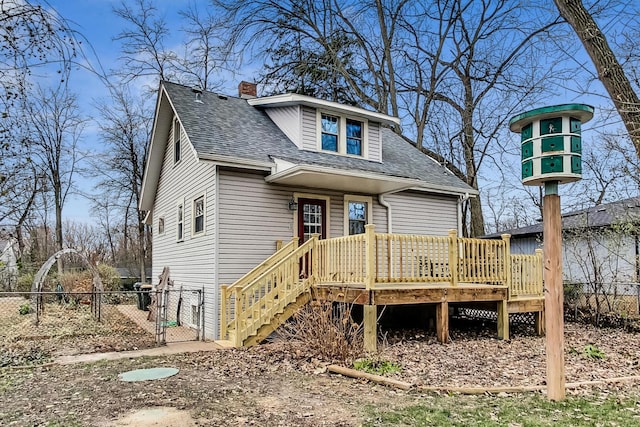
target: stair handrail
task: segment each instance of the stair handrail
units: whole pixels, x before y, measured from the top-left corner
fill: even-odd
[[[222,294],[224,310],[221,310],[221,339],[225,339],[230,326],[234,327],[236,336],[236,340],[242,342],[243,338],[240,333],[238,324],[240,317],[243,313],[239,313],[237,309],[244,295],[260,284],[262,280],[293,258],[299,258],[310,252],[315,246],[318,237],[315,235],[301,245],[297,247],[297,237],[292,243],[296,244],[293,250],[270,265],[265,267],[258,273],[254,274],[250,281],[244,280],[238,280],[230,287],[222,288]],[[305,290],[309,288],[314,276],[311,275],[303,280],[306,285],[302,287],[302,291],[297,293],[296,298]],[[233,308],[233,313],[227,310],[230,306],[231,299],[234,303]],[[285,293],[286,287],[283,282],[279,288]],[[273,256],[264,261],[263,265],[270,260],[274,260]],[[283,301],[288,299],[289,295],[283,295]],[[260,299],[266,299],[266,294]],[[285,250],[284,246],[281,250]]]
[[[244,287],[246,283],[253,281],[262,274],[266,269],[280,261],[292,252],[298,247],[298,237],[293,237],[287,244],[283,246],[273,254],[266,259],[233,283],[232,285],[226,287],[227,291],[233,291],[234,288]]]

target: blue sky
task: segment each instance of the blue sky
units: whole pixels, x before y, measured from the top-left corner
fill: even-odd
[[[117,67],[120,44],[112,39],[125,27],[122,20],[113,13],[113,7],[121,4],[121,0],[50,0],[49,4],[62,16],[67,19],[73,28],[87,39],[91,46],[85,46],[86,53],[91,61],[99,60],[103,68],[107,71]],[[72,90],[77,94],[83,113],[94,118],[98,115],[93,106],[96,99],[107,99],[108,93],[100,79],[85,70],[80,69],[75,72],[70,81]],[[190,4],[196,4],[199,10],[203,10],[208,6],[208,0],[156,0],[155,3],[160,15],[164,16],[175,39],[171,41],[177,46],[183,42],[180,38],[178,12]],[[90,222],[90,201],[80,196],[73,196],[68,201],[64,210],[65,218],[77,221]],[[571,94],[564,88],[558,88],[557,97],[550,99],[547,105],[570,102],[583,102],[592,104],[597,107],[610,104],[606,98]],[[238,82],[243,79],[251,81],[254,77],[249,69],[239,71],[234,77],[229,76],[220,91],[231,95],[235,94]],[[83,144],[86,149],[100,149],[100,141],[95,122],[91,122],[85,131]],[[587,69],[592,69],[590,62],[580,47],[575,61],[586,65]],[[618,27],[625,23],[620,20],[627,15],[618,11],[605,27],[609,24]],[[82,192],[91,192],[93,183],[81,177],[77,177]],[[603,126],[598,120],[603,116],[597,108],[595,120],[587,125],[586,130]],[[595,81],[592,88],[597,92],[603,92],[600,83]],[[516,170],[520,167],[516,158],[513,165]],[[490,183],[498,191],[504,191],[494,183]],[[618,117],[614,116],[613,121],[618,121]]]
[[[68,21],[71,27],[85,37],[90,46],[83,42],[86,55],[97,69],[97,59],[106,72],[117,67],[120,44],[112,39],[124,29],[124,22],[112,12],[113,8],[121,4],[120,0],[86,0],[82,1],[70,0],[51,0],[49,5]],[[88,71],[79,67],[74,72],[70,80],[71,90],[77,94],[82,113],[93,118],[99,116],[94,106],[97,99],[107,99],[109,93],[99,78]],[[193,3],[195,0],[157,0],[156,6],[160,14],[166,18],[172,34],[177,37],[173,42],[177,44],[181,43],[179,32],[178,11]],[[71,195],[64,208],[64,217],[69,220],[87,222],[91,222],[91,202],[80,195]],[[100,149],[99,135],[95,122],[90,122],[85,129],[82,145],[84,149],[93,150]],[[80,192],[91,193],[94,182],[83,177],[75,176]],[[242,77],[236,76],[233,81],[229,80],[223,92],[233,94],[238,82]],[[195,3],[199,9],[204,9],[209,2],[205,0],[196,0]]]

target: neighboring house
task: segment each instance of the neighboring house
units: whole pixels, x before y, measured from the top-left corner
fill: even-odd
[[[584,285],[585,292],[592,293],[604,292],[610,294],[636,295],[638,291],[637,287],[640,275],[640,196],[615,202],[562,214],[563,240],[563,274],[566,282]],[[543,236],[543,223],[497,233],[486,237],[497,237],[503,233],[511,234],[511,253],[531,254],[538,248],[542,248]]]
[[[163,81],[160,86],[149,153],[146,166],[140,208],[149,212],[147,222],[153,226],[152,277],[157,278],[165,266],[169,266],[174,286],[205,290],[205,334],[207,338],[216,337],[218,330],[221,285],[232,283],[275,252],[277,241],[290,241],[294,236],[303,241],[314,232],[328,238],[364,232],[365,224],[376,224],[376,231],[428,235],[447,235],[448,230],[461,228],[461,202],[478,193],[436,162],[388,128],[400,125],[397,118],[354,107],[295,94],[256,98],[256,85],[242,82],[239,97],[224,96]]]
[[[9,239],[5,240],[0,240],[0,291],[14,291],[18,275],[17,254],[16,249],[17,243],[15,239]]]

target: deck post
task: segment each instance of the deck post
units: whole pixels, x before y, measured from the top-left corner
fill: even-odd
[[[539,311],[534,313],[535,329],[538,336],[543,336],[545,333],[545,320],[544,311]]]
[[[375,353],[377,350],[377,306],[368,304],[363,306],[364,316],[364,348],[365,352],[370,353]]]
[[[374,287],[375,279],[375,224],[369,224],[365,226],[365,286],[366,290],[370,290]]]
[[[225,340],[227,333],[227,291],[228,285],[221,285],[220,290],[221,299],[220,300],[220,326],[219,331],[221,340]]]
[[[451,277],[451,286],[458,286],[459,276],[459,266],[460,266],[458,250],[458,239],[457,230],[451,229],[449,232],[449,266]]]
[[[547,397],[554,401],[563,400],[566,394],[565,387],[564,340],[563,295],[562,266],[562,232],[560,206],[560,197],[557,193],[557,183],[555,187],[548,182],[545,185],[545,194],[543,199],[544,273],[545,299],[546,353],[547,357]]]
[[[440,343],[445,343],[449,342],[449,318],[448,301],[442,301],[436,305],[436,328],[437,338]]]
[[[307,267],[311,273],[309,277],[312,278],[312,283],[316,283],[318,276],[318,269],[320,268],[319,261],[318,247],[317,243],[320,238],[320,234],[315,232],[312,236],[314,242],[312,248],[310,248],[311,252],[310,263]]]
[[[234,295],[234,347],[242,347],[242,339],[240,335],[240,320],[239,316],[242,311],[241,308],[241,300],[240,289],[235,288],[233,289]]]
[[[501,236],[503,241],[505,245],[504,254],[505,259],[504,260],[504,264],[505,272],[504,270],[505,278],[505,285],[508,286],[508,299],[512,298],[511,297],[512,283],[512,267],[511,263],[510,242],[510,234],[502,234]]]
[[[497,318],[498,338],[505,340],[509,340],[509,317],[507,300],[502,300],[497,302]]]

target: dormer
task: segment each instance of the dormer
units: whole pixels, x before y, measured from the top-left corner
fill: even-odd
[[[297,94],[290,93],[279,95],[251,99],[247,101],[251,106],[262,108],[276,125],[280,128],[299,149],[364,159],[377,162],[382,162],[381,125],[399,125],[399,119],[386,115],[359,108]]]

